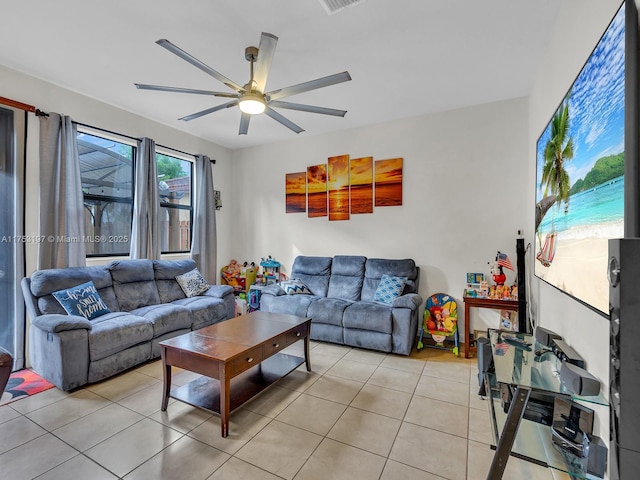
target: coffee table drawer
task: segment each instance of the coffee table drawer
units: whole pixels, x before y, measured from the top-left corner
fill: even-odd
[[[303,324],[298,326],[293,330],[287,334],[287,344],[289,345],[303,338],[308,335],[308,324]]]
[[[231,361],[230,369],[231,371],[231,375],[234,376],[260,363],[264,358],[262,345],[249,350],[239,357]]]
[[[264,355],[265,359],[271,356],[280,351],[286,347],[291,343],[286,335],[281,336],[276,338],[272,341],[264,345]]]

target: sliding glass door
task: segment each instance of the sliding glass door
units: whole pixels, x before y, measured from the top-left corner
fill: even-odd
[[[25,118],[24,112],[0,107],[0,203],[1,207],[0,212],[0,346],[9,351],[14,357],[14,370],[24,368],[24,340],[25,336],[24,305],[20,290],[20,283],[24,269],[24,246],[28,239],[23,236],[23,173]]]

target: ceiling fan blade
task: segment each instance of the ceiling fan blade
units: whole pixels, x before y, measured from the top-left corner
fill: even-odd
[[[181,49],[166,39],[159,39],[156,43],[186,61],[223,83],[233,90],[240,92],[245,90],[239,85],[202,62]]]
[[[184,117],[179,118],[178,120],[190,121],[197,118],[213,113],[217,111],[232,107],[237,105],[239,101],[235,100],[233,101],[210,108],[204,110]]]
[[[238,135],[246,135],[248,132],[249,124],[251,116],[252,115],[243,112],[241,116],[239,131]]]
[[[277,121],[287,127],[293,131],[298,134],[306,130],[300,127],[268,106],[267,106],[264,113],[273,119]]]
[[[341,110],[323,107],[314,106],[295,103],[285,102],[276,100],[268,102],[270,106],[275,107],[307,112],[344,117],[347,112],[346,110]]]
[[[269,92],[266,93],[267,98],[271,100],[275,100],[289,96],[320,88],[352,80],[350,74],[346,71],[340,73],[305,82]]]
[[[195,89],[187,88],[176,87],[155,85],[145,84],[141,84],[135,83],[136,88],[143,90],[161,91],[177,93],[184,93],[206,95],[229,98],[238,98],[240,94],[236,93],[229,93]]]
[[[258,49],[258,55],[254,75],[254,79],[256,83],[256,89],[261,92],[263,92],[266,84],[278,39],[275,35],[263,32]]]

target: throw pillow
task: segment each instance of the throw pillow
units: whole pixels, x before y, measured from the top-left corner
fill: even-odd
[[[373,301],[379,302],[391,305],[397,297],[401,295],[404,289],[408,277],[400,277],[383,274],[374,296]]]
[[[300,280],[296,279],[288,280],[280,282],[280,287],[284,290],[286,294],[290,295],[301,294],[311,295],[312,293],[308,287]]]
[[[200,295],[206,292],[210,287],[210,286],[201,274],[197,268],[196,268],[186,273],[178,276],[177,275],[176,280],[187,297],[192,297]]]
[[[97,290],[92,281],[90,281],[68,289],[53,292],[52,294],[69,315],[78,315],[90,320],[107,313],[111,312],[99,295]]]

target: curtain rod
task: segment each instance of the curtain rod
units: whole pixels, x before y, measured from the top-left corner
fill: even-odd
[[[43,116],[48,117],[48,113],[45,112],[38,109],[34,106],[20,102],[4,97],[0,96],[0,104],[20,109],[25,111],[34,113],[38,116]],[[138,141],[139,139],[134,137],[105,129],[77,122],[72,122],[77,125],[102,131],[110,134],[128,138],[128,139]],[[157,144],[157,146],[177,152],[186,155],[196,157],[194,154],[173,148]],[[211,163],[216,164],[216,160],[211,158]]]
[[[102,128],[74,121],[75,125],[102,131],[110,134],[119,136],[133,140],[137,141],[141,139],[124,134],[116,132]],[[174,151],[186,155],[196,157],[196,155],[194,154],[170,147],[165,146],[160,144],[155,144],[159,147]],[[216,159],[211,159],[211,164],[216,164]]]
[[[35,113],[37,109],[33,106],[4,97],[0,97],[0,104],[23,110],[29,112]]]

